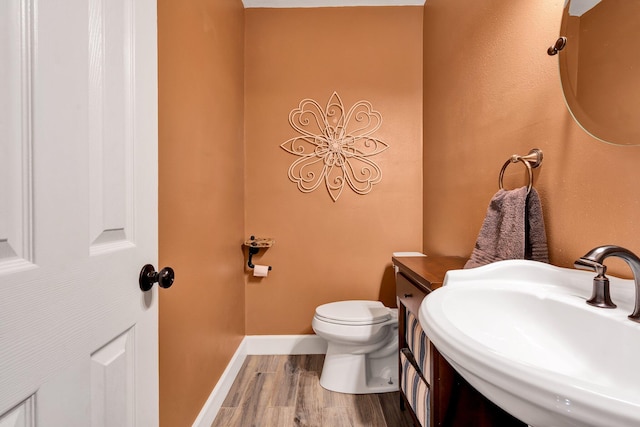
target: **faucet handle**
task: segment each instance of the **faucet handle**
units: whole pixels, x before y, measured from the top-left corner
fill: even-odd
[[[610,284],[608,279],[603,272],[602,274],[598,274],[593,280],[593,289],[591,298],[585,302],[590,305],[602,308],[617,308],[616,304],[612,302],[610,295]],[[606,266],[605,269],[606,272]]]
[[[590,305],[603,308],[616,308],[617,306],[612,301],[610,295],[610,283],[605,274],[607,269],[605,265],[590,258],[583,257],[575,261],[574,266],[578,269],[593,271],[597,274],[593,281],[593,289],[591,298],[586,301]]]

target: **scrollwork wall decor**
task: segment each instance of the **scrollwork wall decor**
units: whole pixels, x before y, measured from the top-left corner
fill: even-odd
[[[374,110],[370,102],[363,100],[356,102],[347,112],[339,95],[335,91],[329,99],[325,110],[314,99],[303,99],[297,108],[289,113],[289,123],[300,135],[290,139],[280,145],[283,149],[299,158],[292,163],[288,171],[288,178],[296,184],[299,190],[304,193],[312,192],[324,183],[333,201],[337,201],[346,184],[356,193],[363,195],[369,193],[374,185],[381,181],[382,172],[379,166],[370,159],[388,148],[388,144],[372,136],[380,127],[382,122],[381,114]]]

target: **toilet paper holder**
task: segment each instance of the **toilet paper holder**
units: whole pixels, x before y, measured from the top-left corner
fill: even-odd
[[[248,265],[252,270],[255,266],[252,262],[253,255],[257,254],[261,248],[268,248],[272,246],[275,242],[275,240],[271,238],[257,238],[252,235],[249,240],[244,241],[244,245],[248,247],[248,254],[249,252],[248,261]],[[272,270],[272,266],[268,266],[268,271]]]

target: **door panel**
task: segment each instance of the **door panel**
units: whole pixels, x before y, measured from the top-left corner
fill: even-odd
[[[141,266],[148,263],[157,264],[157,104],[156,7],[155,0],[67,0],[58,3],[46,0],[3,0],[0,4],[0,426],[155,426],[158,422],[157,287],[143,294],[136,283]]]
[[[17,406],[9,411],[3,416],[0,417],[0,427],[35,427],[34,416],[35,399],[31,397],[30,398],[21,403]]]
[[[133,329],[126,332],[92,354],[91,359],[91,392],[92,426],[97,427],[115,426],[128,427],[134,425],[134,408],[133,404],[134,379],[133,375],[134,367],[133,341],[135,340]]]
[[[133,113],[133,32],[132,21],[133,5],[131,0],[108,0],[108,9],[104,0],[90,0],[89,5],[90,20],[89,25],[90,54],[89,83],[89,128],[90,158],[91,232],[92,254],[130,241],[133,235],[131,202],[132,190],[131,186],[133,146]]]
[[[32,174],[30,154],[32,149],[31,128],[32,107],[31,102],[32,73],[31,64],[31,42],[30,37],[32,26],[30,16],[31,3],[26,0],[7,0],[0,3],[0,56],[7,59],[0,61],[0,93],[6,95],[0,97],[0,141],[4,141],[0,147],[0,199],[0,272],[23,267],[30,266],[32,258],[32,203],[31,196]]]

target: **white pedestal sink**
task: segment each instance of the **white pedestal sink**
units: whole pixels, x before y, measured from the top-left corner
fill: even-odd
[[[419,315],[420,323],[439,351],[467,381],[496,404],[524,422],[536,427],[588,426],[601,427],[623,427],[640,426],[640,324],[627,319],[633,308],[635,288],[633,281],[610,277],[612,299],[619,306],[615,309],[604,309],[587,305],[585,301],[591,296],[593,273],[557,267],[532,261],[512,260],[499,262],[478,268],[448,272],[443,287],[429,294],[422,303]]]

